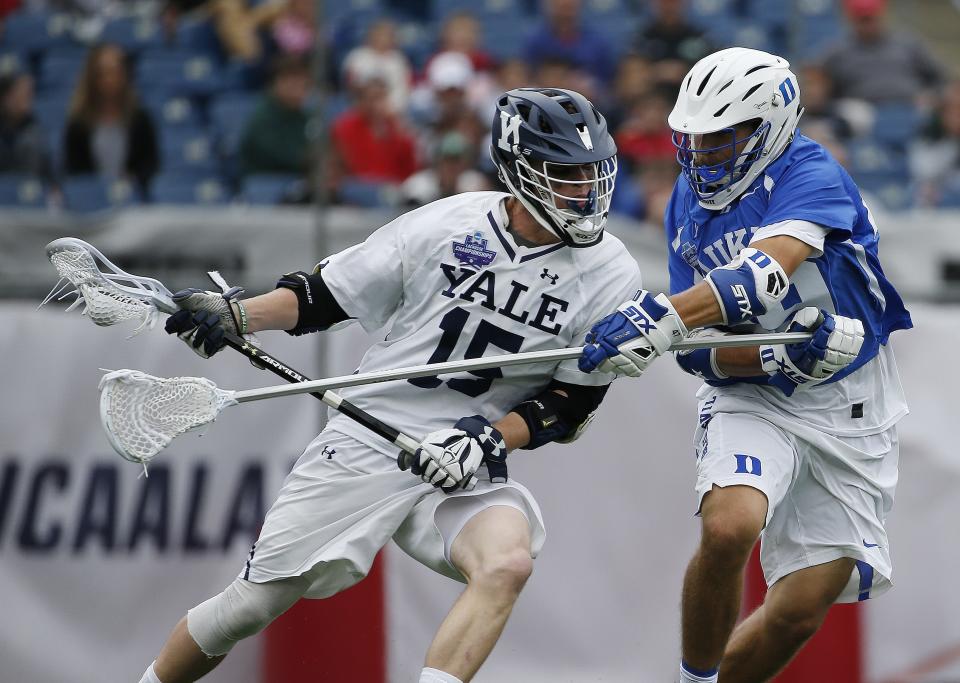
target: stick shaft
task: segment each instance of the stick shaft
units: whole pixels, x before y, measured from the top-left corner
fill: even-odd
[[[357,422],[377,435],[396,445],[408,454],[414,454],[419,445],[416,440],[371,415],[328,389],[306,390],[298,393],[309,393],[327,405]],[[267,370],[299,386],[311,382],[306,376],[234,334],[227,332],[224,337],[227,345],[249,358],[256,366]]]
[[[500,355],[477,359],[471,359],[405,367],[392,370],[375,371],[310,381],[293,379],[301,384],[289,386],[277,386],[236,392],[235,397],[238,402],[244,402],[282,396],[390,381],[409,379],[498,367],[536,363],[557,362],[578,358],[582,352],[583,347]],[[775,333],[694,338],[681,341],[673,346],[673,350],[751,346],[765,344],[796,343],[810,339],[810,333]]]

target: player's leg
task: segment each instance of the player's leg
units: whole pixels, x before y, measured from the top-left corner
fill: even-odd
[[[682,660],[688,672],[704,674],[708,679],[716,669],[739,614],[745,564],[763,527],[767,512],[767,498],[761,491],[747,486],[716,487],[704,497],[701,508],[702,531],[700,544],[689,565],[684,579],[682,599]]]
[[[720,667],[721,679],[726,683],[754,683],[770,679],[785,666],[822,624],[829,610],[848,583],[855,564],[853,558],[840,558],[830,562],[799,570],[782,578],[770,588],[762,605],[737,627],[724,654]]]
[[[461,681],[470,681],[492,650],[532,569],[530,534],[528,521],[524,514],[514,507],[495,505],[473,516],[456,538],[451,549],[451,561],[468,580],[468,584],[442,623],[427,653],[425,663],[427,667],[451,674]]]
[[[192,609],[175,627],[153,665],[153,673],[161,683],[192,683],[216,667],[237,642],[261,631],[296,602],[310,586],[312,580],[307,577],[293,577],[272,582],[258,584],[238,578],[221,593]]]
[[[718,667],[740,611],[744,568],[757,539],[788,490],[797,466],[797,456],[792,438],[772,423],[753,414],[710,413],[710,401],[701,406],[701,423],[697,437],[698,467],[696,488],[700,498],[701,540],[685,574],[681,608],[682,636],[681,682],[715,681]]]

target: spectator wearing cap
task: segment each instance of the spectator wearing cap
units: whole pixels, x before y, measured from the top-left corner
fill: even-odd
[[[90,50],[71,101],[65,137],[64,170],[69,175],[95,173],[109,179],[127,178],[136,182],[143,191],[159,166],[159,157],[156,132],[150,116],[140,105],[136,92],[129,78],[125,53],[118,47],[110,44],[102,44]]]
[[[523,53],[528,62],[536,69],[544,62],[550,60],[564,60],[579,70],[595,77],[606,83],[613,77],[614,63],[606,38],[582,20],[580,0],[545,0],[545,18],[527,39]]]
[[[460,52],[444,52],[435,56],[427,66],[425,83],[417,88],[412,99],[411,113],[421,133],[420,149],[422,158],[429,159],[434,157],[434,147],[444,134],[455,131],[463,135],[474,150],[488,131],[487,124],[478,117],[478,110],[491,101],[492,80],[485,74],[477,75],[468,56]]]
[[[306,132],[309,116],[307,105],[311,82],[309,65],[304,58],[292,55],[279,56],[274,65],[272,82],[269,90],[257,105],[242,134],[239,152],[242,174],[267,173],[305,174],[308,169],[309,149]]]
[[[353,90],[354,104],[335,121],[332,130],[333,153],[331,179],[334,189],[339,179],[345,176],[365,181],[398,184],[407,179],[417,168],[414,139],[407,131],[390,104],[388,85],[384,79],[374,76],[368,76],[356,84]]]
[[[420,206],[441,198],[464,192],[490,190],[486,177],[481,173],[473,168],[475,157],[474,149],[468,140],[459,132],[451,132],[444,135],[437,146],[432,166],[415,173],[401,185],[401,194],[403,203],[408,206]]]
[[[886,0],[844,0],[844,9],[851,32],[850,38],[827,55],[824,65],[834,85],[834,96],[852,98],[876,104],[895,103],[916,103],[922,100],[925,93],[939,89],[944,84],[944,73],[942,67],[918,38],[902,32],[889,30],[886,17]]]
[[[30,75],[22,73],[3,77],[0,81],[0,173],[21,173],[50,180],[50,165],[45,132],[33,114],[33,81]]]
[[[343,69],[346,85],[351,89],[365,84],[372,78],[376,78],[386,85],[391,108],[398,113],[405,111],[410,93],[411,71],[408,59],[396,46],[395,26],[393,22],[388,20],[379,20],[372,25],[367,32],[364,44],[356,47],[349,52],[344,60]]]

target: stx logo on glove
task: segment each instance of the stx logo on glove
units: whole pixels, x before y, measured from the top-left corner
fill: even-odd
[[[628,317],[635,325],[641,334],[648,334],[655,328],[655,323],[640,309],[635,306],[630,306],[622,310],[622,313]]]
[[[777,371],[799,386],[808,382],[809,378],[805,376],[797,370],[793,368],[786,362],[785,358],[777,358],[775,351],[772,347],[762,347],[760,353],[761,364],[775,363]]]
[[[741,320],[747,320],[753,315],[749,298],[749,295],[745,286],[741,284],[732,285],[731,290],[741,313]]]

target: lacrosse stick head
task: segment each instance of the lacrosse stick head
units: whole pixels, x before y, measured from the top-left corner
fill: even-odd
[[[46,246],[47,256],[58,272],[60,279],[41,305],[73,295],[77,297],[67,310],[71,310],[83,303],[83,311],[96,325],[109,326],[129,320],[136,320],[140,323],[133,334],[155,325],[161,312],[170,313],[178,309],[170,297],[170,293],[163,284],[154,279],[130,274],[117,267],[95,248],[82,240],[67,237],[56,240]]]
[[[220,389],[207,378],[189,377],[160,378],[136,370],[117,370],[104,375],[99,384],[101,421],[111,446],[125,459],[145,465],[179,435],[212,422],[223,408],[236,403],[234,392]]]

